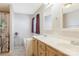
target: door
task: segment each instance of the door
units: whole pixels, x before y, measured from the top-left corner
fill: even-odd
[[[10,37],[9,32],[10,34],[9,25],[10,27],[10,22],[9,15],[10,17],[9,13],[2,13],[1,11],[0,16],[0,53],[2,53],[9,52],[10,48]]]

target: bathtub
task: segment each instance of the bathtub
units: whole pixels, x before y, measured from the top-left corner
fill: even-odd
[[[26,56],[32,56],[32,38],[24,38],[24,44],[25,48]]]

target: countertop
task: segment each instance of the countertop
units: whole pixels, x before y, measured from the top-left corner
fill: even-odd
[[[37,36],[32,36],[35,38],[38,40],[39,40],[45,43],[46,44],[47,44],[52,47],[70,56],[79,56],[79,46],[71,45],[73,44],[69,43],[71,42],[65,39],[72,39],[70,38],[59,36],[53,35],[53,36],[39,35]]]

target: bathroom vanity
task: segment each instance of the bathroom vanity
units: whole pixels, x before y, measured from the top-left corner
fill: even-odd
[[[63,56],[67,55],[54,48],[48,45],[41,41],[34,38],[33,43],[33,48],[34,46],[33,51],[33,55],[36,56]]]
[[[50,37],[38,36],[34,36],[32,42],[32,48],[33,50],[32,55],[35,56],[70,56],[75,55],[73,56],[78,55],[79,55],[78,50],[79,52],[79,46],[77,46],[70,44],[71,43],[64,40],[62,40],[66,38],[64,37],[65,38],[61,37],[56,37],[54,36]],[[61,38],[62,38],[62,39],[61,40]]]
[[[33,55],[36,56],[66,56],[66,54],[58,50],[53,47],[52,47],[46,43],[44,42],[43,42],[37,38],[33,37],[33,44],[32,44],[34,48],[33,49]]]

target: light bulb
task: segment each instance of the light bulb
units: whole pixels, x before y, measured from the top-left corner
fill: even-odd
[[[73,4],[71,3],[69,3],[64,5],[66,6],[64,7],[68,8]]]

